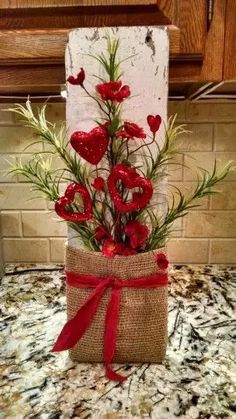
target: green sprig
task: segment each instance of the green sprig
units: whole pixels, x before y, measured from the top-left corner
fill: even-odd
[[[198,199],[202,198],[208,195],[217,193],[213,188],[228,175],[230,171],[234,170],[233,162],[230,162],[220,170],[217,170],[217,166],[215,161],[213,170],[211,173],[205,170],[201,169],[201,172],[198,176],[198,184],[191,194],[186,198],[178,188],[176,188],[177,193],[173,196],[163,220],[160,220],[154,213],[149,210],[148,212],[151,222],[152,230],[145,250],[152,250],[164,246],[172,230],[174,221],[177,219],[187,215],[188,211],[193,208],[199,206],[199,204],[195,203]]]
[[[74,179],[80,183],[86,184],[85,169],[79,160],[75,152],[73,152],[68,148],[67,135],[64,125],[61,126],[59,130],[56,130],[56,126],[47,121],[45,113],[46,109],[46,105],[42,106],[38,111],[36,116],[33,111],[31,105],[31,103],[28,99],[25,107],[20,104],[13,108],[10,108],[9,110],[19,115],[23,122],[25,126],[33,129],[33,133],[40,138],[40,143],[41,141],[52,148],[46,151],[47,154],[55,154],[59,156],[64,163],[66,167],[65,169],[73,175]],[[35,144],[34,141],[31,146]]]

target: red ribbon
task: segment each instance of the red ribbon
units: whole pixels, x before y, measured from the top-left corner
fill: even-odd
[[[102,278],[95,276],[81,274],[70,272],[66,272],[67,284],[77,288],[94,288],[72,319],[66,323],[57,339],[52,351],[57,352],[70,349],[79,341],[89,327],[97,311],[98,307],[103,295],[108,288],[111,288],[111,295],[107,307],[105,320],[104,341],[104,358],[107,378],[113,380],[121,382],[127,378],[113,371],[110,365],[111,364],[115,353],[117,336],[117,329],[119,317],[121,288],[155,288],[165,286],[168,281],[168,277],[166,273],[157,273],[152,275],[140,277],[132,280],[120,280],[114,277]]]

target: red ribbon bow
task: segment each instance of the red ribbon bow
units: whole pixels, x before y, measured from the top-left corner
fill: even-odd
[[[67,284],[77,288],[95,288],[86,299],[73,318],[66,323],[57,339],[52,350],[54,352],[71,349],[76,344],[77,344],[90,325],[95,315],[103,295],[108,288],[112,288],[110,299],[108,303],[105,320],[104,343],[104,356],[107,379],[122,382],[127,378],[113,371],[110,365],[111,364],[115,353],[117,336],[117,329],[119,317],[120,304],[121,288],[155,288],[165,286],[168,281],[167,273],[156,273],[152,275],[140,277],[132,280],[120,280],[112,276],[105,279],[100,277],[69,272],[66,272]]]

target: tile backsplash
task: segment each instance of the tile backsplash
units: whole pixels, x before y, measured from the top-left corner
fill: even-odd
[[[64,254],[64,243],[66,235],[66,228],[64,223],[59,221],[54,213],[50,211],[52,207],[40,199],[32,200],[30,186],[21,179],[13,178],[5,173],[12,156],[18,157],[23,150],[26,156],[31,153],[32,149],[26,148],[32,140],[31,132],[22,126],[16,117],[6,112],[0,112],[0,199],[2,247],[4,262],[62,262]],[[236,171],[216,188],[222,193],[202,200],[202,206],[191,211],[183,220],[179,220],[175,225],[175,230],[168,244],[168,251],[171,262],[176,263],[219,263],[236,264]],[[186,124],[186,129],[192,131],[191,135],[187,134],[182,138],[178,160],[182,165],[171,166],[170,183],[185,191],[194,186],[196,179],[195,171],[196,167],[211,168],[215,157],[223,164],[229,160],[236,160],[236,103],[205,103],[169,102],[169,115],[178,113],[178,123]],[[62,121],[65,117],[65,105],[61,103],[49,103],[47,118],[53,122]],[[34,145],[34,151],[42,151],[41,145]],[[1,104],[0,109],[4,109],[7,105]]]

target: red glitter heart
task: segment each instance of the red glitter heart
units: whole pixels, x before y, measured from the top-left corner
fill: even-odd
[[[79,155],[87,161],[92,164],[98,164],[104,155],[108,147],[109,139],[107,132],[103,127],[96,127],[87,133],[82,131],[77,131],[73,133],[71,137],[70,142],[72,146]]]
[[[67,188],[63,197],[60,197],[55,204],[55,210],[58,215],[62,218],[67,221],[75,222],[79,222],[86,221],[90,219],[92,215],[92,201],[87,188],[83,185],[75,183],[71,183]],[[71,212],[68,208],[74,201],[75,193],[79,193],[82,199],[84,208],[84,213],[75,212]]]
[[[118,164],[114,166],[108,178],[108,186],[109,192],[116,208],[122,213],[129,212],[134,212],[139,210],[144,207],[149,203],[153,193],[153,188],[151,182],[147,179],[139,175],[135,169],[125,165],[126,164]],[[117,187],[117,182],[121,180],[126,189],[132,189],[138,187],[142,189],[142,192],[133,192],[132,196],[132,200],[128,202],[124,202],[122,197]]]

